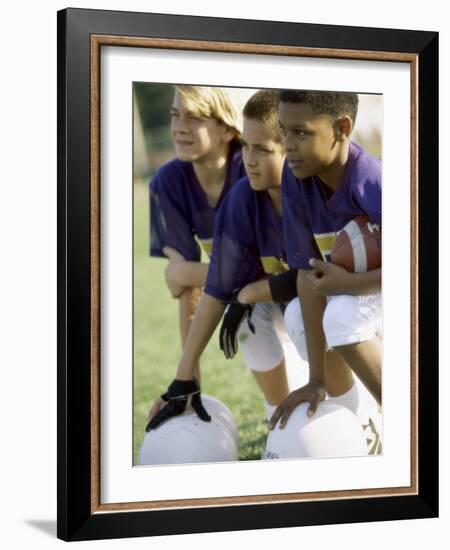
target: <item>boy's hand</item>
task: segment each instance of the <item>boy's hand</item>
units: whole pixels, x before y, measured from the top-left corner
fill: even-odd
[[[318,406],[326,397],[326,390],[324,386],[317,382],[309,382],[308,384],[290,393],[286,399],[277,407],[271,418],[268,426],[269,430],[273,430],[281,416],[279,428],[283,430],[290,416],[297,406],[304,402],[309,402],[310,404],[307,413],[308,417],[312,417],[316,411]]]
[[[223,352],[227,360],[234,357],[238,350],[238,342],[237,333],[242,322],[246,319],[250,330],[254,335],[255,329],[251,320],[252,306],[242,304],[238,302],[232,302],[227,305],[223,318],[220,330],[219,337],[220,348]]]
[[[147,421],[148,422],[163,408],[166,403],[166,402],[162,397],[158,397],[155,401],[151,407],[148,414]]]
[[[170,247],[166,246],[163,248],[163,252],[169,260],[164,272],[165,276],[165,281],[168,288],[171,294],[172,298],[176,299],[180,297],[186,289],[178,280],[179,270],[177,264],[179,264],[186,261],[184,257],[176,250]]]
[[[310,259],[309,263],[313,269],[306,276],[308,282],[314,290],[325,296],[329,296],[341,294],[351,294],[351,278],[352,274],[343,268],[332,263],[323,261],[316,259]]]
[[[163,247],[163,252],[168,258],[170,260],[174,262],[181,261],[186,261],[183,255],[178,252],[177,250],[167,246]]]
[[[185,262],[183,261],[173,261],[169,260],[164,271],[166,284],[173,298],[179,298],[183,293],[186,289],[186,287],[179,283],[182,278],[182,267]]]
[[[185,411],[186,407],[192,406],[195,412],[200,419],[206,422],[210,422],[211,418],[203,405],[201,398],[200,387],[196,379],[192,378],[191,380],[181,380],[175,379],[169,386],[167,392],[160,397],[166,404],[151,418],[146,427],[146,432],[156,428],[161,424],[174,416],[180,415]],[[152,408],[155,408],[156,402]]]

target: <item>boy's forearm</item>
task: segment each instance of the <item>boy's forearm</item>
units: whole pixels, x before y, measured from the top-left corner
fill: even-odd
[[[309,381],[321,384],[325,387],[326,381],[326,342],[322,324],[323,316],[326,305],[326,298],[313,290],[306,279],[307,271],[299,270],[297,277],[297,287],[302,313],[305,330],[305,335],[308,354],[309,370],[310,370]]]
[[[238,301],[244,304],[254,304],[260,302],[272,302],[272,296],[270,287],[268,279],[261,279],[261,280],[248,284],[242,288],[237,297]]]
[[[377,269],[362,273],[351,273],[351,285],[349,289],[349,293],[353,295],[364,295],[375,294],[381,292],[381,268]]]
[[[211,296],[204,294],[199,304],[192,322],[186,342],[184,347],[182,356],[177,369],[176,378],[182,380],[187,380],[192,378],[196,364],[219,323],[224,311],[225,307],[220,301]]]
[[[190,286],[195,286],[201,288],[205,286],[206,282],[209,265],[208,263],[189,262],[189,266],[191,270],[189,280]]]
[[[288,303],[297,296],[297,287],[296,283],[297,275],[297,270],[291,269],[289,271],[273,275],[268,275],[268,277],[247,285],[239,292],[238,299],[241,303],[248,304],[263,302]]]
[[[183,286],[188,287],[194,287],[201,288],[205,286],[209,264],[197,262],[186,261],[178,266],[181,267],[181,271],[179,277],[177,277],[177,283]]]

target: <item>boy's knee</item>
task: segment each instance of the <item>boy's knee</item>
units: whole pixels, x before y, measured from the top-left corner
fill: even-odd
[[[287,306],[284,313],[284,322],[287,330],[289,334],[297,331],[304,332],[304,327],[302,314],[301,310],[299,298],[294,298]]]
[[[286,308],[284,315],[284,321],[286,329],[299,354],[303,360],[307,360],[307,353],[303,318],[299,299],[296,298],[290,302]]]
[[[272,303],[259,303],[254,306],[251,318],[255,331],[254,334],[250,329],[247,321],[245,318],[239,328],[237,333],[237,337],[239,342],[239,348],[242,352],[247,366],[250,370],[257,372],[262,372],[271,371],[283,361],[283,350],[274,327],[274,308]]]
[[[327,343],[329,348],[352,344],[362,341],[362,331],[364,323],[360,312],[359,303],[357,297],[346,295],[335,296],[327,302],[323,318],[323,328]]]

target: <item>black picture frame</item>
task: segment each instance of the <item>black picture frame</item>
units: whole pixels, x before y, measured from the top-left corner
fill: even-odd
[[[57,537],[67,541],[313,525],[437,517],[438,513],[438,33],[432,32],[186,16],[79,9],[68,9],[58,12],[58,370],[58,508]],[[427,138],[418,140],[415,154],[417,179],[417,248],[413,252],[417,260],[417,292],[415,304],[417,315],[413,323],[417,330],[417,494],[308,501],[238,505],[189,507],[130,511],[126,509],[110,513],[97,509],[92,488],[98,483],[96,466],[92,460],[92,432],[96,429],[92,409],[92,397],[99,381],[92,378],[92,360],[98,357],[98,344],[92,340],[93,308],[100,308],[99,302],[93,302],[93,264],[99,265],[92,244],[93,219],[101,214],[93,208],[92,182],[96,175],[92,170],[92,69],[93,37],[115,37],[125,46],[129,37],[163,39],[167,41],[195,41],[198,49],[209,51],[210,43],[327,49],[332,57],[364,57],[371,52],[380,56],[407,55],[415,67],[417,105],[414,117],[417,134]]]

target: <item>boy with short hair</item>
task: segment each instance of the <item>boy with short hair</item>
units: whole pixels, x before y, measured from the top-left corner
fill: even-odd
[[[325,357],[327,349],[334,349],[358,376],[376,400],[381,405],[381,346],[379,336],[381,332],[381,268],[364,273],[351,273],[329,262],[329,254],[338,232],[351,220],[359,215],[367,215],[372,223],[381,224],[381,163],[350,140],[356,117],[358,104],[357,94],[346,93],[282,90],[280,98],[279,117],[287,158],[283,173],[282,192],[285,239],[289,267],[298,269],[297,286],[299,299],[290,304],[291,317],[297,325],[290,328],[304,334],[309,359],[310,379],[307,385],[291,393],[275,412],[268,427],[272,429],[281,417],[280,428],[284,427],[292,411],[302,402],[309,402],[308,416],[312,416],[326,394],[325,388],[326,380]]]
[[[183,411],[189,400],[201,419],[210,420],[209,416],[201,404],[200,391],[194,368],[224,313],[227,303],[233,300],[236,291],[248,283],[265,276],[264,262],[269,271],[283,270],[283,260],[285,256],[282,243],[283,237],[281,219],[277,211],[281,206],[280,186],[282,169],[285,157],[278,126],[278,97],[275,92],[261,91],[253,95],[244,108],[244,126],[243,159],[251,174],[237,182],[224,200],[216,219],[212,251],[204,293],[194,316],[177,372],[177,377],[162,398],[167,404],[157,400],[150,411],[150,422],[147,429],[152,429],[168,418]],[[253,371],[268,403],[278,405],[289,394],[282,352],[271,353],[271,358],[263,357],[263,368],[259,370],[261,355],[251,359],[259,349],[251,344],[254,337],[262,340],[271,333],[271,343],[276,337],[271,316],[277,313],[271,310],[268,314],[271,320],[265,323],[255,315],[250,323],[257,323],[255,335],[250,331],[243,337],[246,326],[243,322],[241,329],[241,346],[244,350],[250,346],[250,368],[254,366],[259,369]],[[246,307],[237,309],[239,318],[232,336],[233,344],[225,337],[222,348],[231,356],[235,354],[234,341],[238,328],[246,312]],[[266,218],[270,219],[271,226],[269,231],[255,231],[255,224],[259,225]],[[279,320],[282,324],[282,312],[278,310]],[[262,192],[254,192],[255,187]],[[251,118],[246,117],[250,111]],[[261,256],[266,257],[262,262]]]

